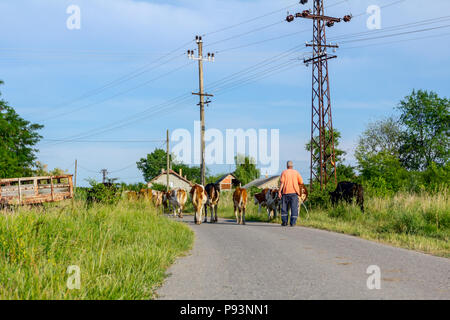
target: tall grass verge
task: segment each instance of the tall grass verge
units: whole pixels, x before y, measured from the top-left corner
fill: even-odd
[[[151,299],[155,297],[155,290],[162,282],[165,276],[165,270],[174,262],[175,258],[191,248],[193,241],[193,233],[187,226],[170,220],[156,214],[156,210],[147,201],[135,202],[121,201],[115,206],[95,204],[89,208],[82,202],[77,200],[72,208],[71,201],[37,208],[20,208],[14,212],[1,212],[0,217],[0,299]],[[69,290],[67,286],[67,268],[74,265],[79,266],[81,273],[81,288]]]

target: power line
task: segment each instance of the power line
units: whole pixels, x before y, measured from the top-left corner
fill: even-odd
[[[312,107],[311,118],[310,181],[310,189],[311,191],[314,180],[318,180],[321,190],[331,181],[337,183],[337,179],[332,118],[332,109],[330,93],[330,86],[328,64],[328,60],[337,58],[337,56],[327,54],[327,48],[334,48],[338,47],[327,43],[326,32],[326,27],[331,27],[336,23],[343,21],[350,22],[353,16],[347,14],[342,18],[338,18],[325,15],[324,0],[314,0],[312,13],[308,10],[292,15],[287,15],[286,22],[292,22],[296,18],[310,19],[313,23],[313,38],[311,44],[306,43],[306,47],[312,47],[313,53],[312,57],[304,60],[306,65],[312,64]],[[305,4],[303,0],[301,3]],[[329,135],[327,138],[327,131]]]
[[[416,33],[423,32],[440,29],[450,27],[450,25],[445,25],[436,27],[430,28],[428,28],[416,30],[405,32],[392,34],[375,37],[363,38],[364,39],[349,40],[341,42],[342,43],[350,43],[362,41],[367,41],[369,40],[382,39],[397,36]]]
[[[135,161],[134,163],[120,169],[108,172],[110,173],[113,174],[111,173],[116,173],[124,171],[138,165],[136,163]]]
[[[96,129],[91,130],[83,134],[79,134],[62,140],[69,141],[73,140],[86,138],[90,136],[100,134],[109,131],[118,129],[130,124],[144,119],[149,116],[154,115],[154,113],[163,110],[165,110],[164,107],[177,105],[184,102],[191,97],[190,93],[179,96],[164,103],[154,106],[147,108],[147,109],[124,120],[120,120],[102,128]],[[251,66],[215,82],[216,84],[223,82],[232,78],[241,73],[247,72],[253,68],[258,68],[264,66],[268,62],[273,64],[274,58],[279,58],[286,54],[292,54],[292,52],[301,46],[296,46],[292,48],[281,54],[278,54],[270,58]]]
[[[90,96],[97,95],[105,90],[117,85],[125,81],[128,81],[144,73],[150,71],[148,70],[142,70],[138,69],[127,76],[122,77],[111,82],[97,89],[95,89],[67,104],[69,105],[79,100],[81,100]],[[147,84],[160,78],[160,77],[156,78],[146,82],[127,90],[121,92],[105,99],[89,104],[68,112],[62,113],[52,117],[41,120],[42,121],[46,121],[66,115],[71,114],[77,111],[85,109],[94,105],[102,103],[141,87]],[[213,44],[233,39],[256,31],[261,30],[273,25],[280,23],[281,22],[276,23],[256,29],[250,31],[240,35],[235,36],[219,41],[214,42]],[[267,40],[266,41],[279,39],[291,35],[298,34],[299,32],[294,33],[286,35],[279,37],[272,38]],[[159,67],[179,57],[178,55],[176,58],[170,59],[159,65],[151,69],[149,70]],[[235,49],[244,47],[244,46],[241,46],[223,50],[221,52]],[[258,41],[257,43],[245,45],[246,48],[248,46],[265,42],[265,41]],[[343,1],[330,5],[329,7],[340,4],[347,1]],[[161,77],[170,74],[178,70],[178,69],[169,72],[161,76]],[[170,54],[176,52],[178,48],[168,53]],[[180,48],[184,47],[186,45],[184,43]],[[163,58],[163,57],[155,61],[155,63]],[[393,3],[394,4],[403,1],[398,1]],[[281,11],[280,9],[275,12]],[[190,40],[187,44],[191,43]],[[185,66],[179,67],[181,68]]]
[[[147,56],[151,55],[166,56],[170,54],[167,52],[118,52],[103,50],[75,50],[69,49],[71,50],[57,49],[46,49],[24,48],[0,48],[0,53],[2,54],[6,51],[20,52],[27,53],[56,53],[74,55],[72,54],[90,55],[94,55],[103,56],[107,55],[118,56]]]
[[[192,99],[191,93],[186,93],[171,99],[165,102],[148,108],[125,119],[121,119],[103,127],[90,130],[86,132],[75,135],[62,139],[66,142],[70,142],[74,140],[87,138],[91,136],[118,129],[135,122],[141,120],[145,119],[145,116],[150,116],[156,112],[161,111],[165,107],[178,104],[184,102],[188,99]],[[59,144],[58,141],[52,145]]]
[[[380,6],[380,9],[386,8],[391,6],[407,1],[405,0],[397,0],[399,1],[395,1],[391,3],[383,5],[384,6]],[[355,18],[366,14],[366,12],[364,12],[357,15],[354,15],[353,18]]]
[[[377,43],[359,46],[349,47],[345,47],[340,49],[340,50],[344,50],[361,48],[377,46],[383,45],[394,44],[412,41],[427,39],[439,37],[443,37],[448,36],[450,35],[450,33],[442,33],[444,34],[427,35],[429,36],[418,37],[409,39],[399,40],[388,42]]]
[[[274,14],[288,9],[297,5],[297,2],[286,7],[272,11],[262,15],[243,21],[239,23],[224,27],[215,31],[209,32],[202,35],[203,37],[210,36],[214,34],[240,26],[257,20]]]
[[[136,117],[147,117],[158,113],[162,111],[168,110],[170,105],[174,106],[178,105],[184,101],[184,99],[188,97],[188,95],[184,95],[180,97],[182,98],[174,101],[170,101],[170,104],[165,103],[159,106],[161,108],[154,110],[149,110],[150,108],[145,111],[144,110],[145,114],[140,114],[133,116],[133,118],[129,119],[124,123],[122,120],[117,123],[114,123],[115,127],[108,126],[101,131],[97,131],[100,129],[95,129],[88,132],[94,134],[100,134],[112,130],[121,128],[138,121],[142,118],[134,119]],[[252,68],[257,69],[263,66],[271,63],[269,58],[255,65],[240,71],[230,76],[228,76],[216,82],[218,86],[220,84],[224,85],[225,81],[230,81],[241,73],[245,72],[249,69],[251,70]],[[288,52],[294,50],[300,46],[297,46],[287,51]],[[263,63],[268,61],[270,63]],[[152,112],[149,114],[146,112]],[[214,88],[214,85],[211,87]]]
[[[112,81],[107,83],[100,87],[89,91],[79,96],[71,101],[66,102],[59,105],[55,108],[65,107],[72,104],[76,102],[98,94],[108,89],[116,86],[126,81],[128,81],[144,73],[159,67],[169,62],[167,61],[150,69],[148,67],[164,59],[166,57],[162,56],[153,62],[146,64],[127,74]],[[289,8],[296,4],[291,5],[277,10],[242,22],[234,25],[230,26],[206,34],[204,35],[209,35],[233,28],[237,26],[242,25],[247,23]],[[193,41],[190,41],[169,52],[167,55],[171,55],[185,47]],[[247,34],[270,27],[271,26],[266,26],[247,32]],[[275,24],[281,23],[280,21]]]
[[[264,40],[261,40],[247,44],[237,46],[223,49],[215,51],[218,53],[221,53],[234,50],[248,47],[264,43],[281,39],[288,37],[293,36],[310,31],[310,29],[304,29],[302,30],[274,37],[269,38]],[[383,8],[391,6],[398,3],[406,1],[407,0],[403,0],[399,1],[396,1],[393,3],[382,6],[379,8]],[[354,18],[362,16],[366,14],[366,12],[361,12],[363,13],[353,16],[353,20]],[[371,33],[379,31],[380,30],[372,30],[374,31],[363,32],[366,33]],[[334,4],[324,8],[328,8],[341,3]],[[347,0],[343,1],[340,2],[342,3],[347,1]],[[387,28],[385,28],[381,31],[383,31]],[[345,35],[343,36],[348,36],[349,34]]]
[[[164,141],[165,140],[78,140],[74,139],[70,140],[58,139],[44,138],[43,141],[60,142],[84,143],[152,143]]]
[[[54,109],[58,109],[62,107],[65,107],[79,101],[98,94],[110,88],[135,78],[149,71],[153,70],[162,66],[174,60],[175,59],[185,55],[184,53],[166,61],[165,61],[158,65],[156,65],[159,62],[190,44],[193,41],[190,41],[171,51],[166,55],[164,55],[154,61],[145,64],[131,72],[128,73],[107,83],[100,87],[91,90],[77,97],[70,101],[67,101],[56,106]],[[155,66],[149,69],[148,68],[153,65]]]
[[[285,19],[282,19],[282,20],[266,25],[259,27],[243,33],[240,33],[230,37],[224,39],[209,43],[210,44],[203,46],[205,47],[214,45],[220,43],[236,39],[247,35],[258,31],[264,30],[277,25],[281,24],[285,22]],[[332,7],[338,5],[347,1],[348,0],[344,0],[328,6],[327,8]],[[293,5],[290,6],[283,9],[286,9],[295,6]],[[278,12],[282,10],[280,10],[275,11]],[[223,52],[223,51],[224,50],[220,51]]]
[[[97,171],[89,169],[84,167],[79,164],[78,163],[78,167],[88,172],[95,173],[97,174],[101,172],[99,171]]]
[[[138,85],[122,91],[118,93],[108,97],[102,100],[88,104],[84,106],[62,113],[56,115],[45,119],[40,122],[46,121],[71,114],[90,107],[96,105],[103,103],[112,99],[130,92],[140,88],[148,84],[165,77],[174,73],[192,64],[192,62],[189,62],[169,71],[149,80],[142,83]]]
[[[332,40],[334,41],[351,37],[357,37],[388,32],[399,30],[412,28],[420,26],[438,23],[444,22],[450,20],[450,16],[445,16],[437,18],[423,20],[421,21],[411,22],[404,24],[396,25],[377,30],[366,31],[362,32],[346,34],[338,35],[333,37]]]
[[[211,46],[216,44],[232,40],[239,38],[258,31],[264,30],[279,24],[284,23],[284,21],[283,20],[273,23],[269,24],[243,33],[240,33],[236,35],[220,40],[213,42],[206,46],[205,44],[205,47]]]

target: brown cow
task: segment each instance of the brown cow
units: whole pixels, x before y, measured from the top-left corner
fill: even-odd
[[[170,209],[170,204],[169,199],[171,192],[171,190],[167,191],[163,191],[162,199],[163,211],[164,212],[168,212]]]
[[[258,212],[259,214],[260,212],[262,207],[266,206],[266,195],[269,191],[269,188],[264,188],[261,193],[256,193],[254,196],[254,203],[255,205],[259,205]]]
[[[204,221],[206,224],[207,220],[208,212],[207,208],[209,207],[211,212],[211,218],[210,223],[214,223],[218,221],[217,207],[220,199],[220,185],[211,183],[207,185],[206,185],[205,189],[207,196],[207,201],[205,205],[205,219]]]
[[[184,209],[185,204],[187,200],[187,194],[185,190],[181,189],[177,189],[170,191],[168,194],[168,200],[172,208],[174,217],[178,214],[178,218],[183,218],[183,214],[182,212]]]
[[[129,191],[125,194],[127,194],[127,199],[130,201],[134,201],[138,200],[138,196],[136,192],[134,191]]]
[[[247,190],[243,188],[239,187],[237,187],[233,195],[234,210],[236,218],[238,224],[242,224],[245,225],[245,213],[247,202]]]
[[[151,200],[152,198],[152,190],[150,189],[141,189],[139,193],[139,197],[142,199],[147,200]]]
[[[197,184],[192,187],[192,188],[190,192],[191,200],[193,204],[195,211],[195,213],[194,220],[196,224],[201,224],[202,222],[203,207],[205,204],[207,200],[207,195],[205,189],[202,185]]]

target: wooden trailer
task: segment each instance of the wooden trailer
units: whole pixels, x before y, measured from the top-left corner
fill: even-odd
[[[0,206],[18,205],[39,204],[47,202],[55,202],[73,198],[74,194],[73,185],[73,175],[63,175],[61,176],[54,176],[32,177],[20,178],[0,179]]]

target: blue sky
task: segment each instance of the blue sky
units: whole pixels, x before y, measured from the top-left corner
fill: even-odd
[[[291,23],[281,22],[286,16],[288,5],[292,14],[304,9],[293,0],[228,1],[210,0],[183,1],[89,0],[1,0],[0,5],[0,77],[6,84],[0,88],[3,98],[25,118],[46,125],[41,133],[45,139],[62,139],[100,128],[147,110],[154,110],[130,125],[89,137],[84,140],[163,140],[167,129],[185,128],[193,132],[193,122],[198,119],[197,97],[190,97],[180,104],[156,113],[156,106],[182,94],[198,90],[198,70],[183,54],[187,49],[196,49],[195,41],[187,44],[197,34],[204,34],[205,51],[218,52],[215,63],[205,63],[205,85],[208,93],[218,94],[206,111],[207,127],[223,130],[239,128],[280,129],[280,163],[292,158],[303,177],[308,177],[309,155],[304,146],[310,135],[311,99],[311,69],[304,66],[299,59],[308,51],[301,45],[312,39],[311,21],[298,19]],[[329,65],[334,127],[342,132],[341,147],[348,152],[347,161],[353,163],[353,151],[359,136],[369,122],[393,114],[395,105],[415,88],[433,90],[442,96],[449,96],[449,51],[450,27],[418,33],[368,41],[341,43],[337,59],[331,60]],[[79,180],[82,185],[87,177],[100,178],[99,169],[106,168],[112,172],[111,177],[118,177],[127,182],[142,181],[140,173],[132,164],[162,144],[158,142],[136,143],[54,143],[44,140],[39,145],[39,160],[51,168],[58,167],[72,171],[75,158],[80,165]],[[407,0],[381,9],[382,29],[394,26],[445,16],[450,12],[450,2],[445,0],[424,1]],[[372,4],[383,6],[396,1],[392,0],[325,0],[328,15],[342,16],[350,12],[356,16],[351,23],[340,23],[326,30],[328,38],[368,31],[366,8]],[[273,63],[265,68],[285,64],[289,69],[221,94],[208,86],[214,82],[266,59]],[[159,68],[149,69],[135,77],[85,99],[77,98],[156,60],[169,61]],[[70,30],[66,28],[67,6],[74,4],[81,8],[81,30]],[[229,49],[303,30],[309,31],[233,50]],[[217,30],[275,11],[275,13],[236,27],[213,33]],[[385,33],[403,32],[449,24],[448,20],[440,23]],[[213,173],[226,172],[231,167],[225,165],[212,167]],[[295,46],[300,46],[290,55],[281,55]],[[396,40],[416,39],[420,40],[391,43]],[[171,73],[154,81],[149,81],[167,73]],[[273,24],[262,30],[246,33]]]

